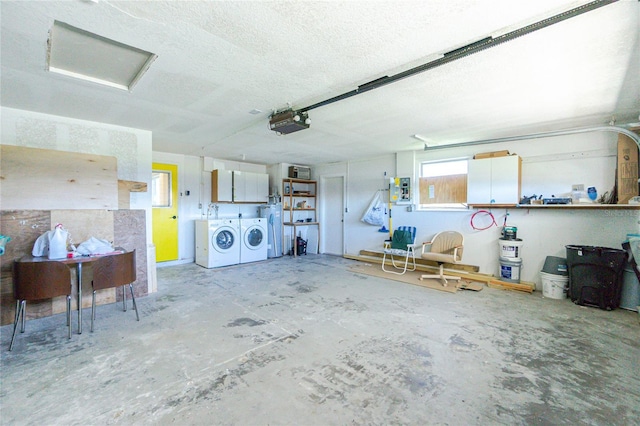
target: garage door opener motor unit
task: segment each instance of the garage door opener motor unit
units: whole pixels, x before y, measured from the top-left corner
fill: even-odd
[[[281,112],[277,112],[271,115],[269,119],[270,129],[280,134],[287,134],[309,128],[311,122],[306,112],[300,112],[292,110],[286,110]]]

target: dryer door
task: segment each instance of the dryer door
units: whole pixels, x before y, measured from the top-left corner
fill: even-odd
[[[266,243],[266,236],[262,228],[258,226],[250,226],[246,231],[244,237],[245,246],[250,249],[255,250],[262,248]]]
[[[217,229],[212,235],[211,240],[212,248],[216,251],[220,253],[226,253],[233,249],[236,243],[238,245],[237,238],[237,232],[233,228],[224,226]]]

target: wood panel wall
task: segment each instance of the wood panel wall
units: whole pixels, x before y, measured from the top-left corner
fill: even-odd
[[[456,203],[465,203],[467,195],[467,174],[460,174],[462,175],[440,176],[436,177],[420,178],[419,184],[420,192],[419,204],[425,204]]]
[[[137,279],[134,285],[135,296],[145,296],[148,292],[146,240],[146,212],[142,210],[123,210],[111,211],[89,210],[1,210],[0,215],[0,233],[11,237],[11,241],[7,244],[5,254],[0,257],[0,304],[1,310],[0,325],[13,323],[15,311],[15,300],[13,296],[12,267],[13,260],[30,254],[36,239],[42,234],[59,223],[63,223],[77,245],[92,236],[114,242],[114,246],[121,247],[129,251],[136,249],[136,263]],[[65,297],[27,303],[27,319],[38,318],[65,312]],[[83,268],[83,308],[91,307],[91,266]],[[108,304],[122,299],[121,289],[106,289],[97,292],[97,304]],[[72,278],[73,294],[76,294],[76,281],[74,272]],[[78,307],[74,298],[73,309]]]
[[[44,210],[67,209],[118,209],[118,199],[117,158],[110,156],[97,155],[6,145],[0,145],[0,170],[2,210]]]
[[[136,249],[137,279],[133,288],[138,297],[148,294],[147,268],[146,215],[144,210],[129,210],[129,194],[133,191],[147,191],[145,183],[117,180],[117,161],[116,157],[5,145],[0,145],[0,194],[3,209],[0,213],[0,234],[11,237],[4,255],[0,257],[0,325],[13,323],[15,304],[13,294],[12,265],[14,260],[31,253],[35,241],[43,233],[62,223],[69,232],[73,243],[77,245],[91,237],[109,240],[115,246],[130,250]],[[65,312],[65,297],[28,303],[27,318],[37,318]],[[91,307],[91,267],[83,268],[83,307]],[[122,290],[106,289],[97,293],[97,304],[111,303],[122,299]],[[77,285],[74,272],[72,276],[73,291],[75,295]],[[118,210],[119,202],[126,210]],[[75,298],[72,306],[77,309]]]

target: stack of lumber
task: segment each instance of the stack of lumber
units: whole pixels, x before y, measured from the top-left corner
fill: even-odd
[[[519,291],[529,293],[533,293],[536,284],[528,282],[512,283],[497,279],[494,275],[479,273],[479,266],[460,264],[444,264],[445,270],[449,270],[449,273],[459,276],[466,280],[481,282],[492,288]],[[382,251],[366,250],[361,250],[359,255],[353,255],[345,254],[344,257],[348,259],[380,264],[382,263],[384,253]],[[417,256],[416,259],[416,270],[421,271],[439,273],[439,267],[436,262],[425,260]],[[391,264],[390,260],[387,260],[387,264]]]

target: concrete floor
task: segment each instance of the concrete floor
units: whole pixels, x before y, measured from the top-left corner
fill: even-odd
[[[96,332],[89,333],[89,310],[85,310],[85,332],[67,341],[63,315],[27,322],[27,333],[18,336],[13,352],[7,352],[12,326],[1,327],[2,387],[0,394],[2,424],[74,425],[131,424],[261,425],[482,424],[640,424],[640,322],[638,313],[623,310],[607,311],[573,305],[570,301],[486,288],[479,292],[465,291],[452,294],[349,272],[348,266],[357,262],[330,256],[311,255],[297,259],[283,258],[247,265],[210,270],[191,264],[158,269],[158,293],[139,299],[140,323],[132,311],[122,312],[120,303],[99,307]]]

